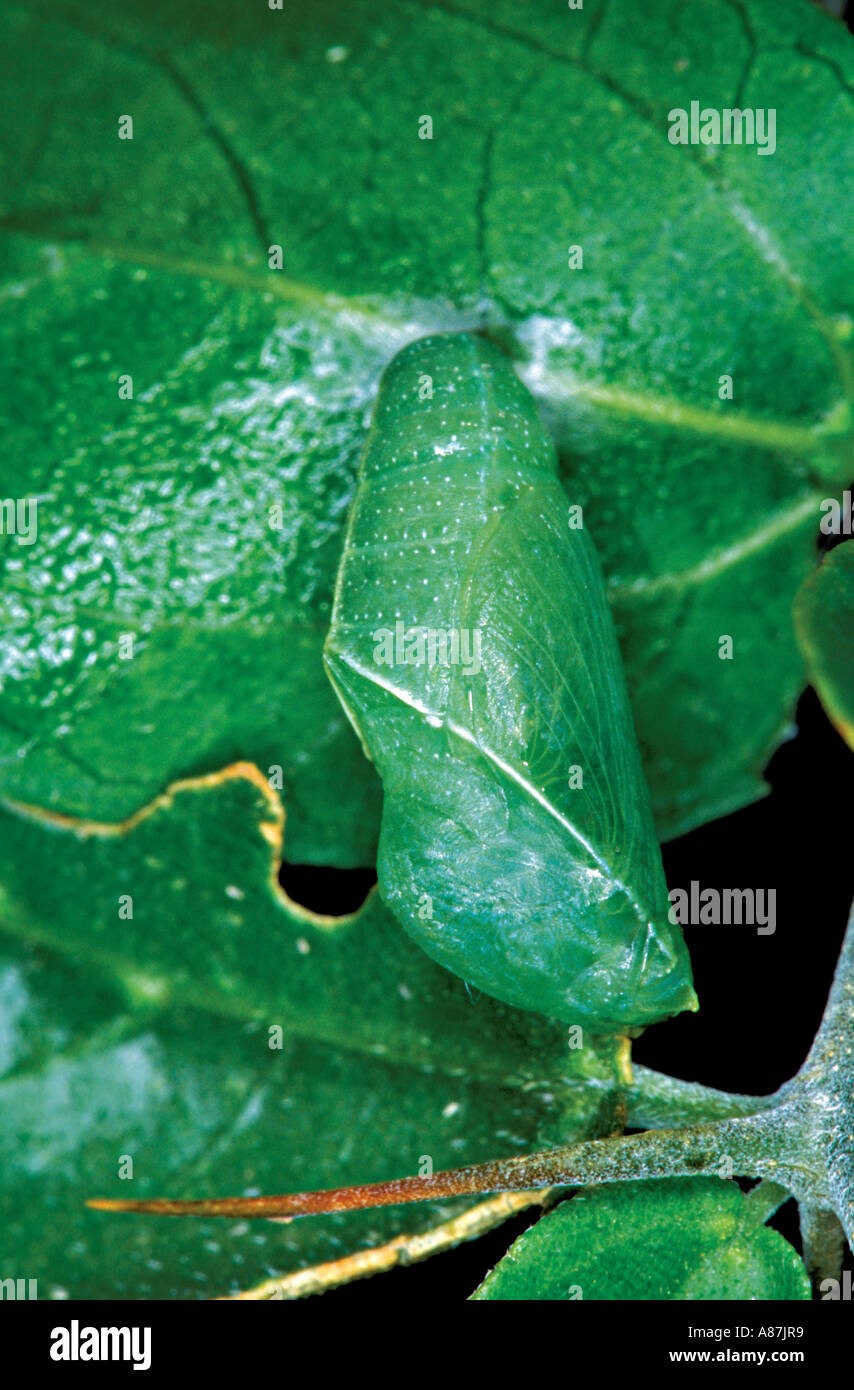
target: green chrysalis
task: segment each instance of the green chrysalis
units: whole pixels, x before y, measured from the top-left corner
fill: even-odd
[[[377,871],[381,895],[406,931],[438,962],[499,999],[601,1032],[620,1031],[696,1006],[681,930],[668,919],[669,902],[618,651],[597,557],[584,529],[572,529],[569,505],[533,401],[500,351],[476,335],[453,334],[421,339],[401,351],[384,373],[349,521],[324,659],[333,684],[384,784],[384,805]]]

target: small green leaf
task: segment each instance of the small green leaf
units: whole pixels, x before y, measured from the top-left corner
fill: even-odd
[[[854,748],[854,543],[844,543],[835,547],[802,586],[796,598],[794,612],[796,629],[811,680],[816,688],[830,718],[844,739]]]
[[[501,1000],[604,1032],[640,1026],[695,1004],[682,934],[668,919],[669,902],[611,617],[596,553],[579,514],[571,512],[556,474],[554,450],[539,425],[535,404],[498,348],[467,334],[422,339],[399,353],[384,374],[345,542],[325,657],[333,683],[383,782],[385,799],[377,870],[381,894],[406,930],[436,960]]]
[[[647,1300],[810,1299],[809,1280],[799,1255],[779,1233],[756,1222],[752,1205],[735,1183],[717,1179],[688,1179],[615,1184],[580,1192],[519,1238],[472,1297],[483,1300]]]

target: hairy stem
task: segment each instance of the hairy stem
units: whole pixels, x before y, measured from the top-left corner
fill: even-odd
[[[88,1204],[100,1210],[144,1212],[174,1215],[279,1218],[399,1204],[448,1197],[534,1188],[694,1175],[780,1177],[793,1189],[792,1166],[786,1162],[786,1122],[771,1124],[762,1115],[669,1131],[649,1131],[639,1135],[590,1141],[549,1151],[442,1172],[428,1177],[412,1176],[390,1181],[314,1192],[245,1198],[203,1199],[189,1201],[97,1199]]]
[[[750,1115],[770,1108],[775,1102],[775,1096],[759,1097],[721,1091],[696,1083],[683,1080],[637,1065],[632,1065],[632,1084],[626,1089],[627,1123],[628,1128],[661,1129]]]
[[[747,1218],[754,1226],[764,1225],[792,1195],[784,1186],[764,1179],[747,1193],[745,1203]]]

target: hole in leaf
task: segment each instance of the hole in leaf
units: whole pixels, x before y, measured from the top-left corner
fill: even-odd
[[[283,861],[279,873],[279,881],[283,890],[293,902],[315,913],[333,916],[343,916],[358,911],[376,882],[376,871],[372,868],[340,869],[321,865],[291,864]]]

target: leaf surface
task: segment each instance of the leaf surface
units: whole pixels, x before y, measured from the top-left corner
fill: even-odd
[[[807,4],[659,4],[652,15],[623,0],[574,12],[515,5],[368,3],[238,11],[226,0],[181,9],[126,0],[102,14],[33,0],[12,10],[4,71],[3,328],[5,455],[15,473],[2,494],[39,496],[39,536],[30,548],[3,540],[0,771],[5,794],[82,816],[121,819],[173,780],[244,758],[285,771],[295,860],[350,865],[374,859],[380,792],[326,686],[319,658],[364,422],[382,367],[405,341],[431,331],[480,323],[503,335],[542,406],[603,559],[659,831],[670,835],[762,795],[761,768],[787,725],[803,676],[788,609],[810,565],[823,476],[851,477],[852,177],[844,146],[851,115],[851,38]],[[691,104],[701,72],[705,102],[777,109],[778,149],[673,147],[667,139],[667,111]],[[117,637],[136,634],[134,662],[121,661]],[[412,67],[431,72],[428,94],[412,92]],[[116,138],[121,112],[135,116],[134,140]],[[584,270],[567,270],[568,244],[584,247]],[[734,663],[718,660],[719,635],[734,636]],[[434,139],[417,138],[425,104],[434,116]],[[734,400],[718,400],[720,375],[733,375]],[[268,269],[269,246],[282,245],[284,270]],[[133,376],[134,399],[119,400],[118,377]]]
[[[209,1298],[235,1292],[262,1279],[379,1244],[403,1231],[427,1231],[466,1207],[458,1201],[410,1209],[284,1224],[111,1217],[85,1209],[92,1195],[217,1194],[225,1187],[244,1192],[274,1191],[281,1182],[330,1187],[358,1171],[379,1179],[393,1167],[417,1172],[427,1158],[438,1166],[529,1143],[549,1116],[540,1094],[404,1065],[291,1036],[271,1051],[263,1024],[188,1010],[129,1010],[127,999],[52,958],[3,944],[0,993],[14,1013],[3,1012],[4,1071],[0,1081],[0,1257],[10,1277],[38,1279],[39,1298]],[[27,1035],[40,1018],[48,1020],[50,1045],[28,1056]]]

